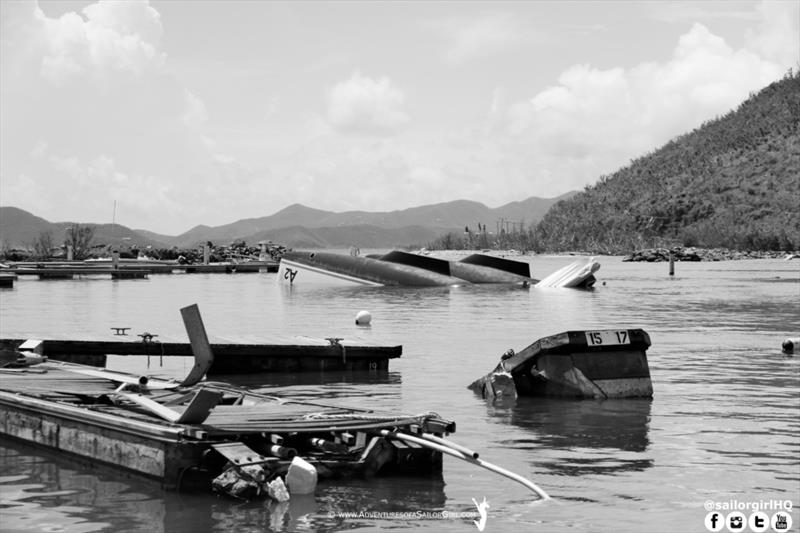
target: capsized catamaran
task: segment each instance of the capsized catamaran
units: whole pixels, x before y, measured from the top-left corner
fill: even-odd
[[[297,251],[285,253],[281,258],[278,280],[292,285],[298,282],[346,285],[389,286],[444,286],[493,283],[498,284],[518,283],[526,286],[549,287],[569,287],[590,288],[595,282],[594,272],[601,266],[591,257],[577,260],[540,281],[531,277],[529,263],[482,254],[474,254],[458,261],[453,261],[395,250],[386,254],[365,257],[318,251]]]

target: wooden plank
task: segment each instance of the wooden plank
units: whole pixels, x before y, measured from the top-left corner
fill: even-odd
[[[195,364],[189,374],[182,383],[183,386],[191,386],[201,381],[213,363],[214,357],[197,304],[194,304],[181,309],[181,313],[188,336],[190,340],[192,350],[195,360]]]
[[[221,454],[233,464],[239,467],[251,465],[262,464],[269,462],[276,462],[280,459],[272,457],[266,457],[253,450],[243,443],[239,442],[212,444],[211,447]]]
[[[208,417],[212,408],[218,404],[223,395],[221,392],[204,389],[199,389],[189,404],[182,413],[165,406],[151,399],[139,394],[121,393],[115,393],[115,395],[125,398],[145,409],[170,422],[178,424],[199,424],[205,421]]]
[[[154,378],[150,378],[146,376],[135,376],[131,374],[107,370],[97,369],[82,365],[60,361],[49,361],[38,365],[44,369],[59,369],[64,371],[88,376],[111,381],[117,383],[133,384],[144,388],[157,390],[174,389],[179,387],[178,383],[171,381]]]

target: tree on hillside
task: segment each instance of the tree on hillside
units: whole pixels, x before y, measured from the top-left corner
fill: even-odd
[[[86,259],[89,255],[91,244],[95,231],[94,227],[82,226],[78,223],[74,223],[66,230],[65,245],[72,248],[73,252],[73,259],[80,260]]]
[[[42,231],[35,240],[32,245],[34,259],[39,260],[45,260],[51,257],[54,244],[52,233],[49,231]]]

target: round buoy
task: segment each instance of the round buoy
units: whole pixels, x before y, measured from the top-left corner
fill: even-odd
[[[355,324],[359,326],[369,326],[371,322],[372,316],[368,311],[362,310],[357,313],[355,320]]]
[[[788,338],[783,341],[782,346],[782,352],[789,354],[794,353],[796,348],[800,347],[800,338]]]

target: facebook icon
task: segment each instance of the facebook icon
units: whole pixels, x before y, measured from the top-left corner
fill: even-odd
[[[708,531],[714,532],[718,532],[722,530],[725,525],[725,519],[724,515],[717,512],[711,512],[706,515],[705,520],[705,526]]]

